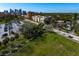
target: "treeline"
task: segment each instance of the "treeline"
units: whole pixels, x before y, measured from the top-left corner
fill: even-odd
[[[0,18],[0,23],[6,23],[10,21],[15,19],[18,20],[23,20],[25,18],[23,16],[15,15],[4,15],[4,16]]]

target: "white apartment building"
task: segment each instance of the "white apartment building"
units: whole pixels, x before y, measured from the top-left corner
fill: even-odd
[[[37,15],[33,15],[35,16],[32,16],[32,20],[36,22],[40,22],[44,23],[44,18],[45,20],[46,16]]]
[[[16,20],[13,20],[9,23],[12,23],[7,25],[5,24],[0,24],[0,42],[2,42],[6,37],[11,38],[11,37],[15,37],[15,35],[10,33],[11,32],[18,33],[19,35],[19,31],[21,27],[24,23],[21,21],[17,22]],[[5,37],[3,36],[6,35]],[[11,28],[11,29],[10,30],[10,28]]]

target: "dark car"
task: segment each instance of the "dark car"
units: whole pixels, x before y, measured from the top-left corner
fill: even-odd
[[[74,38],[73,37],[69,35],[68,37],[70,38]]]

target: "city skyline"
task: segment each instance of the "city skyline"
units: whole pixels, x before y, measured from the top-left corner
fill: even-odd
[[[76,12],[79,13],[79,3],[0,3],[0,11],[3,12],[4,10],[8,10],[9,12],[9,9],[14,9],[12,10],[16,9],[20,9],[24,10],[28,12],[28,11],[41,12],[49,13],[53,12],[57,12],[62,13],[60,12],[65,13],[71,13],[69,12],[74,13]]]

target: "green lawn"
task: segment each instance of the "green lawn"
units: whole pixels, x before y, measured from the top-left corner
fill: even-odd
[[[18,51],[20,52],[16,52],[15,55],[31,55],[29,56],[34,55],[51,55],[49,56],[53,55],[51,56],[57,55],[55,56],[62,55],[79,55],[79,44],[65,38],[55,33],[50,33],[46,32],[48,33],[44,33],[42,37],[38,37],[36,40],[32,41],[28,42],[30,43],[25,44],[23,48],[20,48]]]

